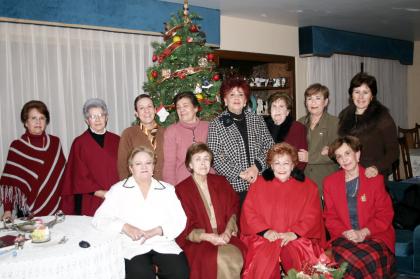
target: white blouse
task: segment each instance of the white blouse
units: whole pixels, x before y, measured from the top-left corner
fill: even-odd
[[[144,254],[152,250],[161,253],[174,254],[178,254],[183,251],[174,240],[185,228],[187,219],[180,202],[177,197],[173,186],[165,182],[161,182],[153,179],[146,199],[144,199],[140,189],[134,178],[130,177],[117,183],[106,193],[104,201],[95,214],[92,222],[94,226],[100,230],[109,232],[118,233],[123,242],[123,254],[126,259],[130,259],[137,255]],[[142,244],[138,241],[134,241],[128,236],[121,231],[125,222],[143,230],[148,230],[161,225],[163,232],[163,236],[155,236],[147,240]]]

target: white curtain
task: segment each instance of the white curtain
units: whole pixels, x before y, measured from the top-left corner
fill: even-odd
[[[146,79],[146,68],[152,64],[151,58],[153,53],[151,41],[161,41],[162,37],[143,35],[60,27],[56,27],[27,24],[4,23],[0,24],[0,94],[1,98],[0,109],[0,169],[3,170],[9,146],[12,140],[19,137],[25,131],[19,117],[23,104],[30,100],[35,99],[43,101],[49,108],[51,120],[46,132],[60,137],[66,157],[73,139],[86,129],[82,113],[82,106],[87,99],[95,97],[102,98],[108,104],[109,114],[108,130],[120,134],[134,119],[134,97],[143,92],[142,86]]]
[[[330,57],[310,57],[304,58],[307,62],[307,79],[308,85],[318,82],[327,86],[330,91],[330,102],[328,110],[332,115],[338,115],[344,107],[347,107],[349,98],[348,90],[351,79],[355,74],[361,71],[361,63],[363,63],[365,72],[376,77],[378,88],[377,99],[389,109],[397,125],[407,127],[407,66],[401,65],[398,61],[365,57],[335,54]]]

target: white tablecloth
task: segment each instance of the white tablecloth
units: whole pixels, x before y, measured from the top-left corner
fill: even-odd
[[[0,255],[0,279],[17,279],[22,278],[41,279],[50,278],[58,279],[62,278],[70,279],[74,278],[80,279],[101,278],[99,279],[114,278],[125,278],[124,260],[121,248],[121,243],[115,235],[111,236],[98,231],[91,225],[91,217],[81,216],[66,216],[65,221],[54,226],[51,230],[51,241],[43,243],[35,243],[27,242],[24,246],[24,250],[18,250],[17,256],[13,257],[11,253]],[[81,248],[78,243],[82,240],[89,242],[90,248]],[[67,236],[68,240],[65,244],[57,244],[63,236]],[[10,232],[1,231],[0,235],[11,234]],[[49,221],[54,217],[45,217],[44,220]]]
[[[410,149],[409,151],[410,155],[410,159],[412,167],[413,175],[414,177],[419,176],[420,176],[420,148],[415,148],[417,149]]]

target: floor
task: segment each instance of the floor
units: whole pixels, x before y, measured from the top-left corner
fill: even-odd
[[[412,276],[404,275],[400,275],[396,278],[399,279],[419,279],[420,277],[420,276],[414,276],[416,277]]]

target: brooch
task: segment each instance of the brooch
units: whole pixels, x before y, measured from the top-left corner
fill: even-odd
[[[366,196],[366,194],[363,194],[361,197],[361,201],[364,202],[366,202],[367,201]]]
[[[225,127],[229,127],[230,126],[233,124],[233,119],[229,116],[231,115],[228,115],[224,114],[226,115],[222,115],[220,121],[221,119],[221,121]]]

